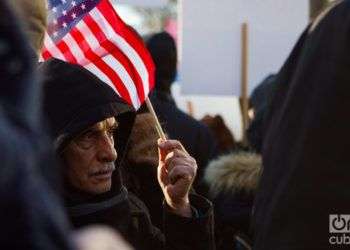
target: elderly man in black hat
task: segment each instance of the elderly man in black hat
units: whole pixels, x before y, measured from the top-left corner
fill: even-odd
[[[43,64],[41,68],[44,78],[44,92],[45,108],[52,134],[55,140],[56,151],[62,163],[62,173],[64,177],[64,195],[67,211],[73,225],[77,228],[87,225],[96,224],[103,224],[111,226],[120,231],[125,238],[137,249],[214,249],[212,230],[212,206],[205,198],[195,195],[190,195],[190,190],[196,174],[197,165],[194,159],[186,152],[178,141],[167,140],[158,142],[159,152],[158,180],[164,194],[164,226],[162,232],[153,226],[146,207],[137,197],[127,191],[123,185],[120,170],[128,140],[135,116],[134,109],[120,99],[113,89],[101,81],[94,75],[82,67],[57,60],[53,60]]]

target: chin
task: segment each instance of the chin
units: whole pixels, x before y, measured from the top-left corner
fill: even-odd
[[[112,183],[111,182],[111,181],[106,182],[108,183],[103,183],[95,185],[92,192],[95,194],[102,194],[107,192],[111,190]]]

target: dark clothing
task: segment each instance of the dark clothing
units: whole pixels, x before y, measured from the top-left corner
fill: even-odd
[[[0,1],[0,140],[0,201],[0,219],[1,223],[0,240],[0,249],[33,249],[37,250],[66,249],[72,249],[68,236],[68,224],[58,197],[52,190],[48,182],[55,186],[55,173],[55,169],[47,170],[47,165],[52,162],[48,141],[43,131],[40,107],[40,84],[34,71],[36,57],[27,44],[28,39],[23,35],[15,18],[5,1]]]
[[[153,226],[146,207],[137,197],[128,192],[124,185],[120,171],[135,118],[135,111],[128,105],[109,87],[85,69],[56,60],[52,60],[43,64],[41,69],[47,74],[45,84],[46,110],[51,123],[66,124],[63,128],[75,127],[80,129],[73,130],[63,129],[58,131],[56,140],[62,136],[66,138],[72,138],[77,133],[86,129],[95,123],[110,117],[115,117],[118,123],[118,128],[115,135],[115,143],[118,154],[118,159],[116,163],[117,170],[113,172],[111,190],[103,194],[93,195],[78,190],[66,183],[65,188],[65,201],[69,217],[76,228],[93,224],[106,224],[116,229],[137,249],[145,250],[172,249],[204,249],[214,250],[212,208],[210,202],[198,196],[193,196],[191,203],[200,214],[198,218],[188,219],[173,215],[165,211],[163,233]],[[55,112],[60,112],[59,116],[65,121],[53,118]],[[71,107],[72,111],[60,110],[59,106],[66,108]],[[58,102],[49,101],[52,99],[60,100]],[[70,89],[70,85],[76,85]],[[60,68],[59,72],[56,67]]]
[[[336,5],[321,19],[310,25],[301,37],[287,61],[277,76],[278,88],[267,118],[265,126],[267,133],[264,138],[263,153],[263,162],[264,168],[259,191],[255,204],[254,220],[256,233],[255,244],[255,249],[259,250],[302,249],[336,249],[329,242],[332,235],[329,231],[329,214],[348,214],[350,210],[349,176],[350,120],[348,113],[350,105],[350,1],[346,0]]]
[[[123,194],[119,199],[109,200],[111,206],[100,209],[97,211],[84,214],[84,209],[69,209],[68,211],[71,216],[71,220],[74,226],[78,228],[84,226],[94,224],[103,224],[108,225],[120,231],[125,238],[138,250],[158,250],[163,249],[176,250],[215,249],[214,243],[212,206],[205,199],[196,195],[190,197],[192,206],[198,209],[199,218],[188,218],[180,217],[169,212],[165,204],[163,209],[164,223],[162,232],[153,225],[148,210],[142,201],[135,196],[124,189]],[[88,208],[88,203],[83,205]]]
[[[275,83],[276,75],[271,74],[264,79],[253,91],[250,97],[250,103],[252,107],[256,110],[259,110],[264,108],[269,102],[274,93],[274,88]]]
[[[93,74],[78,65],[68,64],[57,59],[53,59],[40,65],[40,69],[44,77],[44,103],[45,113],[49,121],[52,135],[56,139],[55,144],[57,152],[61,151],[70,140],[89,127],[96,123],[105,119],[119,114],[119,128],[126,131],[124,139],[124,134],[119,134],[117,144],[119,149],[123,151],[126,145],[127,139],[130,133],[135,115],[134,110],[115,94],[109,86],[103,83]]]
[[[261,153],[262,149],[263,142],[264,128],[264,121],[267,115],[269,107],[277,87],[276,84],[276,75],[269,75],[259,86],[255,88],[250,98],[251,105],[254,109],[255,115],[247,131],[247,135],[250,145],[255,152]]]
[[[213,201],[214,207],[216,228],[216,237],[217,249],[223,250],[242,249],[238,247],[240,241],[236,239],[244,235],[244,239],[250,244],[252,238],[251,229],[251,217],[254,199],[259,180],[261,169],[261,158],[259,155],[245,152],[238,152],[222,156],[210,163],[205,173],[205,180],[210,189],[210,197]]]
[[[163,128],[168,135],[170,139],[175,139],[181,142],[192,157],[196,159],[198,167],[197,179],[194,186],[197,192],[201,193],[201,183],[205,168],[210,160],[216,157],[217,153],[216,146],[216,142],[207,126],[196,120],[179,109],[176,104],[171,95],[164,92],[157,91],[155,90],[151,96],[152,103]]]

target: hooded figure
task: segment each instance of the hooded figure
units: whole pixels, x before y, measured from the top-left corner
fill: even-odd
[[[54,59],[45,63],[41,67],[44,76],[45,108],[57,154],[61,160],[61,168],[65,183],[64,197],[68,214],[75,228],[93,224],[101,224],[108,225],[116,229],[137,249],[213,249],[212,228],[212,210],[210,204],[203,198],[196,196],[190,197],[194,216],[187,218],[174,214],[164,203],[164,222],[163,233],[152,225],[148,211],[143,202],[126,189],[121,178],[120,169],[124,156],[135,117],[135,111],[121,99],[117,95],[112,88],[102,82],[94,75],[82,67]],[[94,154],[85,154],[95,146],[96,150]],[[90,171],[85,175],[79,175],[79,171]],[[83,154],[87,157],[80,157],[78,163],[76,156]],[[84,165],[82,170],[75,167]]]
[[[34,57],[27,38],[23,33],[12,10],[8,7],[7,2],[2,0],[0,4],[0,129],[0,160],[1,164],[0,173],[0,216],[1,224],[0,249],[40,249],[44,250],[57,249],[73,249],[68,238],[69,233],[67,220],[60,201],[49,185],[55,186],[54,178],[48,180],[44,178],[43,171],[48,165],[52,165],[53,161],[50,152],[50,145],[45,135],[45,131],[42,125],[41,104],[41,85],[35,73],[35,64]],[[55,173],[53,165],[51,171]]]
[[[348,220],[340,215],[349,214],[350,206],[349,176],[350,120],[349,116],[350,98],[350,1],[336,1],[334,6],[321,15],[308,27],[300,38],[287,61],[277,76],[277,89],[265,122],[263,152],[263,164],[264,168],[255,204],[254,214],[255,236],[255,250],[303,249],[334,249],[340,247],[348,248],[347,241],[348,234],[341,234],[341,229],[348,230]]]
[[[126,143],[130,133],[135,115],[134,110],[116,95],[110,87],[102,83],[91,73],[76,65],[71,65],[55,59],[41,66],[44,79],[44,105],[51,130],[52,138],[56,138],[54,144],[57,153],[60,157],[70,141],[90,126],[109,117],[117,117],[118,125],[118,132],[116,145],[118,145],[118,157],[121,161],[125,149]],[[113,174],[114,184],[109,192],[99,195],[92,195],[75,188],[65,179],[64,196],[69,215],[74,226],[78,227],[105,222],[109,224],[120,231],[125,234],[128,229],[121,227],[128,224],[122,221],[129,219],[130,215],[126,199],[126,191],[122,185],[118,169]],[[62,174],[66,176],[66,169],[62,169]],[[117,205],[117,209],[113,206]]]
[[[140,113],[142,114],[137,114],[130,138],[125,162],[123,165],[123,176],[127,183],[128,190],[131,191],[144,202],[149,210],[153,224],[160,228],[163,222],[162,210],[163,194],[157,180],[158,153],[157,146],[158,132],[157,134],[154,118],[150,113]]]

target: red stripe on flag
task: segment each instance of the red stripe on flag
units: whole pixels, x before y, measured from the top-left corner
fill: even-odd
[[[77,60],[70,50],[70,49],[64,40],[60,40],[60,41],[56,46],[62,53],[66,60],[67,61],[71,63],[77,64]]]
[[[120,62],[127,72],[132,79],[137,91],[138,96],[142,103],[145,99],[145,94],[143,88],[142,80],[138,72],[135,67],[129,59],[118,47],[105,36],[104,32],[100,28],[97,22],[89,15],[84,16],[84,21],[91,30],[95,35],[101,46],[111,54],[115,58]]]
[[[51,53],[44,47],[44,49],[42,53],[42,56],[44,60],[47,60],[53,57]]]
[[[122,81],[116,72],[95,53],[91,49],[86,41],[80,31],[75,28],[73,28],[70,33],[71,35],[76,41],[78,45],[81,49],[85,56],[87,58],[97,67],[111,79],[122,98],[124,98],[129,104],[133,104],[132,103],[129,92],[128,91],[124,85]]]
[[[152,59],[141,38],[125,24],[121,18],[117,14],[114,9],[109,0],[103,0],[96,6],[106,19],[115,32],[124,38],[136,51],[140,56],[144,62],[148,72],[149,72],[149,86],[151,90],[154,87],[155,79],[155,67]]]

